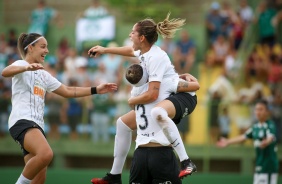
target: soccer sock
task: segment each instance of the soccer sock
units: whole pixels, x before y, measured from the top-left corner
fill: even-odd
[[[114,153],[114,160],[112,168],[110,172],[112,174],[121,174],[126,158],[130,148],[132,136],[132,130],[119,118],[117,121],[116,128],[117,126],[115,138]]]
[[[151,112],[152,118],[159,124],[162,129],[164,134],[172,145],[178,156],[180,160],[181,161],[185,160],[189,158],[187,154],[182,140],[177,127],[173,121],[168,117],[168,114],[166,110],[160,107],[154,107]]]
[[[16,183],[17,184],[30,184],[32,180],[30,180],[23,176],[23,174],[21,174]]]

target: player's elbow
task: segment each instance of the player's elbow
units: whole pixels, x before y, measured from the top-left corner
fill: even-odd
[[[65,98],[72,98],[74,96],[72,91],[71,87],[68,87],[64,85],[62,85],[58,88],[60,89],[55,90],[54,92],[59,95]]]
[[[196,88],[196,91],[200,89],[200,85],[197,81],[195,88]]]
[[[3,69],[2,73],[1,71],[1,76],[4,77],[11,77],[12,75],[5,69]]]
[[[189,91],[196,91],[200,89],[200,86],[198,82],[193,82],[192,84],[191,82],[189,89],[190,87]]]

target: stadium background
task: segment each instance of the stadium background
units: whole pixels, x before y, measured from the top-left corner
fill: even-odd
[[[193,159],[198,167],[198,172],[191,177],[183,179],[183,183],[251,183],[254,166],[254,150],[250,141],[241,145],[235,146],[231,146],[225,149],[218,149],[210,139],[209,113],[210,101],[207,94],[210,86],[222,72],[222,68],[219,67],[209,68],[204,65],[207,52],[208,52],[207,39],[205,27],[205,17],[210,8],[211,0],[198,0],[154,1],[146,0],[142,1],[126,0],[121,1],[115,0],[100,1],[116,19],[116,35],[114,41],[120,45],[122,45],[135,21],[148,17],[152,17],[157,21],[161,21],[168,11],[171,11],[173,17],[187,18],[187,24],[185,28],[196,43],[197,49],[196,60],[190,72],[199,78],[201,89],[197,94],[199,102],[195,111],[191,116],[189,120],[189,131],[185,133],[185,138],[186,148],[190,157]],[[92,177],[96,177],[103,176],[106,171],[109,171],[112,163],[113,145],[113,132],[111,135],[110,141],[106,143],[98,142],[92,142],[88,134],[84,132],[80,132],[79,138],[75,140],[70,140],[67,135],[62,135],[59,140],[48,140],[54,152],[54,159],[49,168],[46,184],[57,183],[88,183]],[[78,13],[86,9],[90,4],[91,0],[81,0],[78,2],[74,0],[63,0],[59,1],[51,0],[46,0],[47,5],[52,7],[57,10],[60,14],[63,24],[58,26],[52,21],[46,36],[48,41],[50,54],[54,55],[60,39],[66,36],[71,45],[75,47],[75,24]],[[21,1],[13,0],[0,0],[0,33],[6,34],[11,28],[15,29],[17,34],[27,31],[29,23],[29,17],[31,12],[37,5],[37,0],[25,0]],[[0,183],[6,184],[14,182],[22,170],[23,164],[23,160],[18,146],[7,133],[0,138]],[[251,50],[256,43],[256,25],[252,24],[246,31],[243,42],[238,52],[237,57],[242,59],[243,64]],[[123,177],[124,184],[128,182],[128,170],[130,167],[130,162],[134,148],[133,144],[127,160]],[[242,106],[234,103],[230,105],[229,113],[235,115],[241,113],[246,113]],[[230,137],[238,135],[240,130],[238,128],[236,122],[231,122],[231,128]],[[280,142],[278,154],[280,161],[280,175],[282,172],[282,159],[281,144]],[[252,0],[247,1],[254,10],[261,1]],[[242,87],[244,78],[239,77],[235,80],[234,85]],[[238,1],[228,0],[232,7],[238,6]],[[96,43],[103,44],[105,42],[92,42],[84,44],[85,47]],[[264,86],[264,90],[269,93],[267,86]],[[241,72],[243,77],[243,70],[241,69],[237,72]],[[282,183],[281,176],[278,183]],[[282,37],[280,32],[278,39]],[[178,33],[175,40],[179,38]]]

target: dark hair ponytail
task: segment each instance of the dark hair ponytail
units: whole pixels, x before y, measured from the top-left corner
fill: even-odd
[[[39,37],[43,36],[42,35],[35,33],[31,33],[29,34],[25,33],[21,33],[18,39],[18,43],[17,47],[21,56],[21,57],[23,60],[26,56],[28,49],[23,49],[31,43],[36,39]],[[31,44],[33,45],[36,43]]]

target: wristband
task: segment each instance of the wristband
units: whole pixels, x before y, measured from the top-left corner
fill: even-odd
[[[97,88],[95,87],[91,87],[91,92],[92,96],[93,94],[97,94]]]

